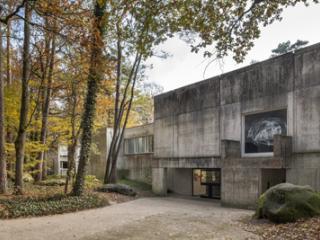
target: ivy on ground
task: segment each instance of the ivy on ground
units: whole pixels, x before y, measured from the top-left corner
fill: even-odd
[[[16,197],[9,199],[0,199],[0,218],[4,219],[35,216],[40,216],[65,213],[106,206],[109,204],[106,198],[100,196],[96,194],[86,194],[82,196],[74,196],[59,194],[54,195],[42,197]]]

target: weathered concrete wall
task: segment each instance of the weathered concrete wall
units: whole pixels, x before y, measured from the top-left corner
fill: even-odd
[[[144,182],[150,184],[151,184],[152,180],[152,154],[142,154],[144,155],[131,156],[127,156],[123,157],[125,158],[124,168],[121,169],[128,170],[124,173],[128,175],[124,176],[129,179]]]
[[[286,174],[285,169],[261,169],[261,192],[263,193],[271,187],[284,182],[286,181]]]
[[[292,107],[293,131],[293,152],[295,153],[291,162],[287,170],[287,180],[294,183],[304,185],[310,185],[320,191],[320,45],[318,44],[297,51],[295,55],[295,88],[292,96],[291,109]]]
[[[256,168],[250,168],[239,167],[235,168],[222,168],[222,174],[221,197],[221,204],[228,206],[234,206],[246,208],[252,208],[259,195],[259,185],[260,169]]]
[[[144,154],[126,155],[124,153],[124,147],[123,143],[120,151],[118,160],[117,164],[117,168],[119,172],[122,176],[127,178],[133,180],[144,182],[150,184],[152,183],[152,166],[153,154],[151,153]],[[145,125],[126,129],[124,135],[124,139],[132,138],[142,136],[148,136],[153,135],[153,124]]]
[[[167,173],[167,189],[173,192],[176,193],[183,195],[192,195],[192,169],[182,168],[168,168]]]
[[[258,63],[197,83],[168,92],[155,97],[155,165],[159,167],[178,168],[185,168],[204,165],[204,159],[217,159],[205,162],[207,168],[222,167],[222,202],[242,206],[252,205],[261,192],[261,168],[286,168],[287,181],[298,184],[308,184],[320,191],[320,68],[320,43],[306,48]],[[292,153],[284,159],[283,156],[265,157],[245,157],[239,152],[235,157],[224,157],[231,152],[225,151],[224,139],[236,141],[242,144],[244,116],[248,114],[271,111],[281,109],[287,109],[287,135],[292,137]]]
[[[88,174],[93,175],[95,175],[98,179],[103,180],[105,172],[107,158],[108,148],[109,150],[108,145],[111,140],[110,135],[108,138],[108,131],[111,130],[106,128],[102,128],[97,130],[97,131],[93,136],[92,142],[93,142],[89,160],[88,169]]]
[[[155,104],[155,157],[171,157],[212,156],[219,155],[220,151],[219,130],[220,126],[219,95],[219,85],[220,83],[218,79],[204,81],[186,88],[182,88],[156,97]]]
[[[152,168],[152,191],[156,194],[160,196],[166,196],[167,194],[167,169],[165,168]]]

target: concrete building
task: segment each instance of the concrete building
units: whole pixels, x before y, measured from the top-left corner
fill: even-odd
[[[156,96],[155,101],[154,124],[147,127],[149,132],[143,133],[145,127],[126,130],[128,135],[133,134],[138,138],[140,129],[143,136],[154,132],[153,154],[148,154],[140,164],[148,169],[152,161],[152,185],[155,193],[165,195],[169,190],[180,194],[220,198],[223,205],[250,207],[254,206],[259,195],[271,186],[284,181],[302,185],[309,185],[320,191],[320,43],[306,48],[261,62]],[[131,158],[140,159],[132,154]],[[128,156],[124,161],[129,164]]]
[[[147,183],[150,184],[152,183],[152,165],[154,148],[153,131],[153,124],[144,125],[144,126],[129,128],[125,129],[124,137],[117,164],[118,173],[118,177],[124,177],[129,179]]]
[[[54,171],[53,171],[55,175],[65,176],[67,175],[68,165],[68,146],[63,144],[59,144],[61,145],[58,145],[57,154],[56,158],[54,158],[53,167],[54,165]],[[75,159],[75,166],[77,172],[77,170],[79,161],[80,151],[80,147],[78,147],[76,148]]]

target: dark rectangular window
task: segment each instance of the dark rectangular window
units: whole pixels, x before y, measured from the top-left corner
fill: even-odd
[[[128,139],[124,139],[124,153],[127,154],[137,154],[152,153],[153,151],[153,136],[151,135],[147,136],[145,136],[132,138]]]
[[[60,161],[60,168],[63,169],[68,169],[68,162],[66,161]]]
[[[245,134],[244,138],[245,144],[245,153],[264,153],[273,152],[273,135],[287,135],[287,110],[277,110],[275,111],[265,112],[261,113],[253,114],[245,116]]]

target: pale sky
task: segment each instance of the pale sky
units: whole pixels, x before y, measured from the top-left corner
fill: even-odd
[[[166,59],[162,59],[154,57],[150,59],[147,63],[153,65],[153,69],[147,70],[146,74],[149,81],[155,82],[164,87],[164,91],[168,91],[224,73],[250,64],[251,60],[257,60],[259,61],[267,59],[271,54],[271,50],[277,47],[278,43],[289,40],[294,43],[297,39],[309,41],[309,45],[320,42],[320,30],[319,26],[320,20],[320,4],[311,4],[308,8],[301,4],[294,7],[285,9],[282,15],[284,19],[280,22],[274,22],[273,24],[261,29],[261,33],[260,38],[255,41],[255,46],[248,54],[244,62],[240,64],[236,64],[231,57],[225,58],[223,62],[216,62],[211,64],[206,71],[204,79],[203,77],[204,71],[207,64],[201,53],[196,54],[190,52],[190,46],[178,38],[171,39],[159,46],[159,50],[163,50],[173,55]]]

